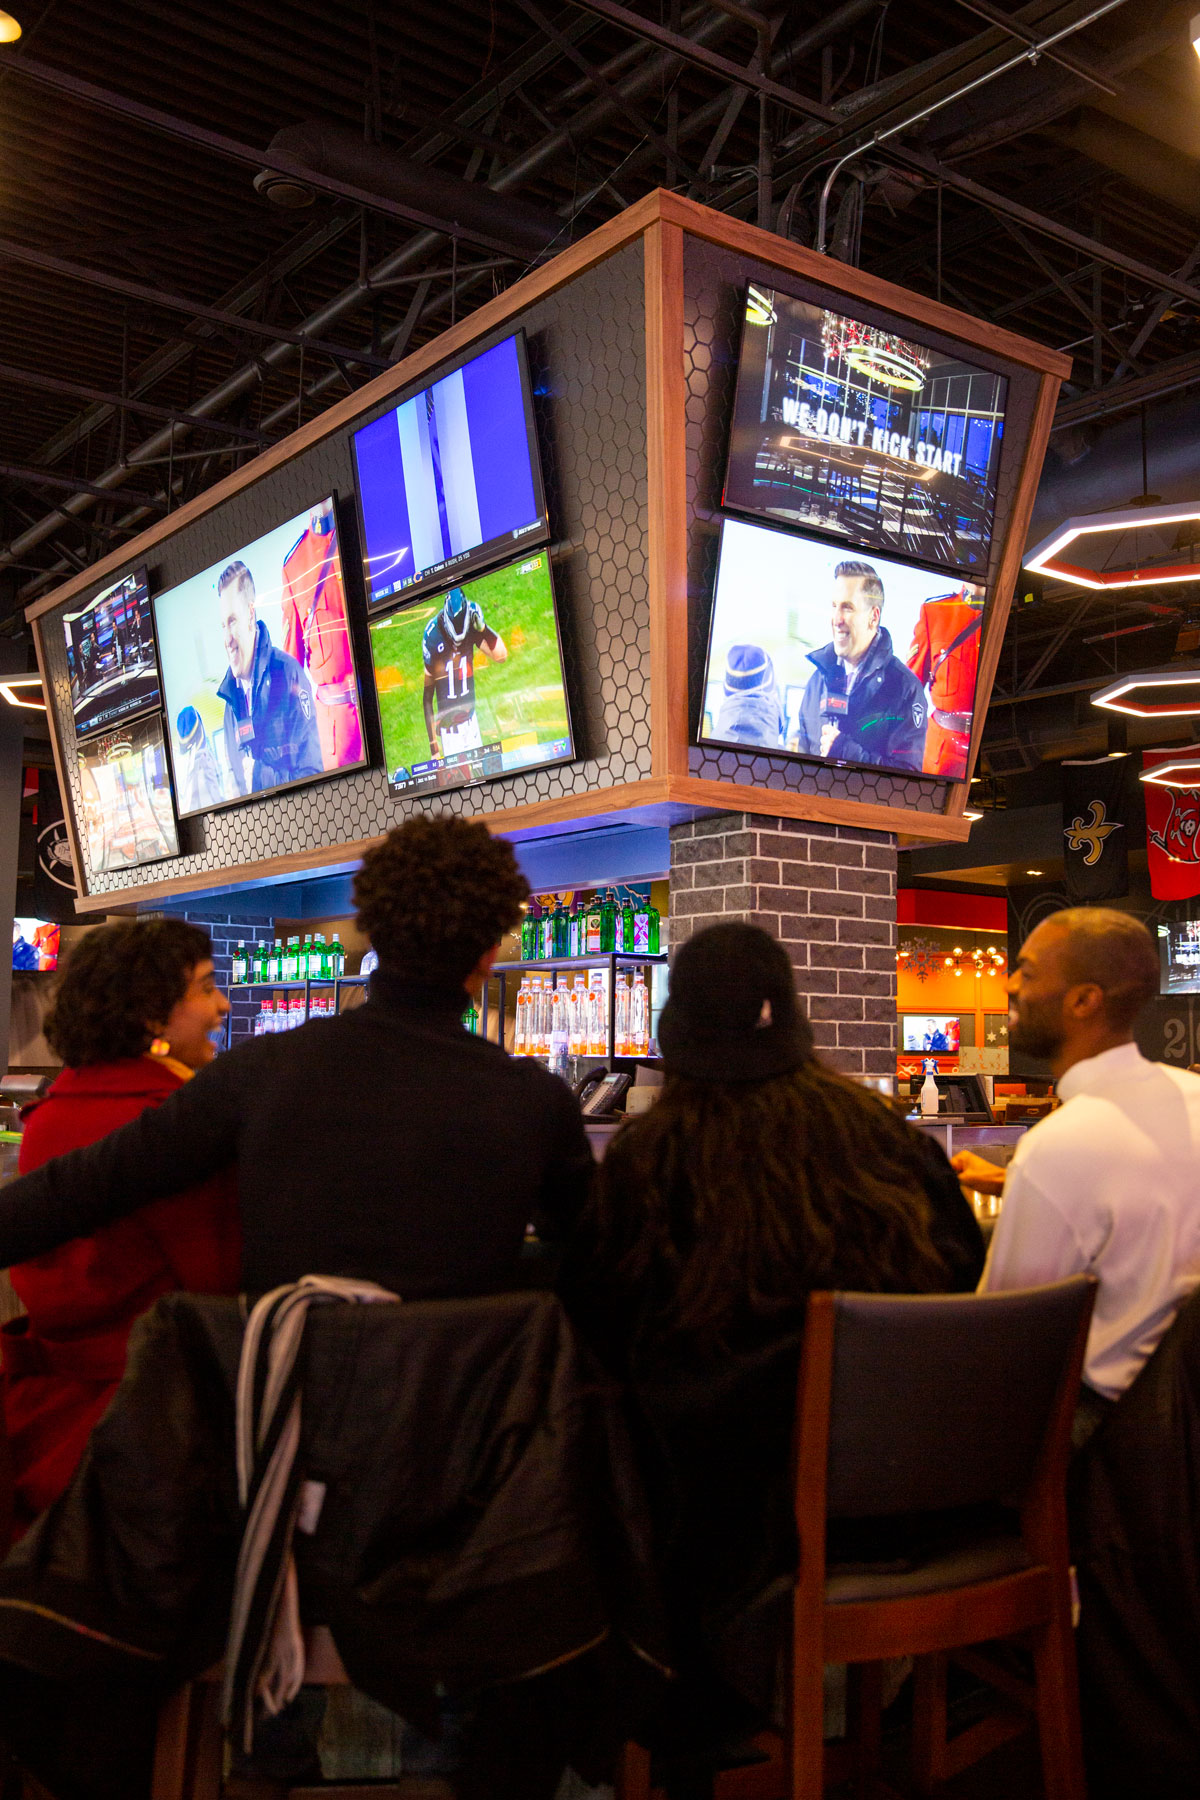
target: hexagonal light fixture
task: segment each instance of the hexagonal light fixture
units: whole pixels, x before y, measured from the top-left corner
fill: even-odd
[[[1164,668],[1128,673],[1091,695],[1091,704],[1101,708],[1147,719],[1200,716],[1200,667],[1172,665]]]
[[[1070,518],[1036,546],[1022,564],[1027,571],[1044,574],[1073,585],[1102,590],[1146,586],[1200,579],[1200,550],[1196,531],[1181,533],[1179,526],[1200,523],[1200,502],[1165,505],[1156,502]],[[1187,543],[1187,555],[1181,555],[1180,538]]]
[[[8,705],[25,709],[47,711],[42,692],[41,675],[26,675],[0,677],[0,695]]]
[[[1182,755],[1144,770],[1139,777],[1140,781],[1170,788],[1192,789],[1200,787],[1200,753],[1189,755]]]

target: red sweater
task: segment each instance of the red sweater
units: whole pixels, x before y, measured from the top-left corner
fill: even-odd
[[[1,1331],[5,1417],[16,1477],[16,1534],[23,1530],[67,1487],[93,1426],[107,1406],[124,1371],[128,1335],[134,1321],[162,1294],[180,1289],[206,1293],[237,1293],[240,1283],[241,1239],[235,1179],[231,1169],[184,1192],[156,1201],[88,1236],[11,1269],[12,1283],[29,1314]],[[181,1085],[181,1075],[146,1056],[63,1071],[43,1101],[28,1110],[19,1160],[23,1174],[55,1157],[93,1142],[160,1102]]]

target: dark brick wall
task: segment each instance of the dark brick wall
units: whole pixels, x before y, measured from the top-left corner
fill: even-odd
[[[213,957],[217,982],[231,1002],[230,1044],[252,1035],[254,1016],[261,1004],[262,994],[243,987],[235,988],[231,985],[232,958],[239,942],[244,941],[247,947],[262,941],[274,942],[275,932],[273,919],[264,915],[261,919],[231,918],[229,913],[214,909],[187,910],[182,916],[209,932],[213,945]]]
[[[894,1075],[896,1028],[896,912],[897,850],[893,835],[739,812],[705,818],[671,828],[670,942],[673,948],[703,927],[731,917],[760,925],[784,942],[796,972],[797,988],[806,1005],[819,1049],[833,1065],[850,1074]]]

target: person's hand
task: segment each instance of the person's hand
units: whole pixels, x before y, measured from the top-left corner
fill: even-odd
[[[969,1151],[961,1151],[951,1157],[951,1164],[959,1178],[961,1185],[984,1194],[997,1196],[1003,1193],[1006,1170]]]
[[[834,741],[838,735],[839,728],[836,723],[827,721],[822,726],[820,742],[820,756],[828,756]]]

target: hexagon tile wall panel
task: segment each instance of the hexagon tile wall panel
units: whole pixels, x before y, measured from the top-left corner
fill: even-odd
[[[85,873],[88,894],[134,895],[140,886],[379,835],[415,812],[432,810],[471,815],[605,789],[651,774],[647,574],[646,405],[643,253],[640,241],[613,255],[481,341],[480,348],[522,326],[527,336],[553,537],[552,561],[579,760],[557,768],[515,775],[431,798],[400,800],[390,795],[380,767],[208,814],[181,824],[181,857],[116,874]],[[340,519],[347,555],[347,578],[361,614],[362,594],[354,564],[353,483],[348,431],[341,429],[160,544],[150,555],[151,591],[162,591],[239,548],[333,489],[342,497]],[[54,612],[42,619],[49,675],[63,727],[63,748],[73,807],[78,818],[80,799],[63,637]],[[369,670],[369,653],[359,644],[360,667]]]
[[[688,625],[690,724],[693,739],[698,728],[710,614],[715,583],[723,474],[736,377],[745,286],[751,279],[827,305],[843,307],[870,322],[891,323],[889,316],[857,300],[851,301],[757,260],[689,235],[685,238],[684,271],[689,620]],[[692,743],[689,750],[689,775],[735,782],[754,788],[818,794],[937,813],[944,811],[946,784],[933,779],[851,770]],[[1018,447],[1027,440],[1039,377],[1014,365],[973,350],[974,359],[1009,375],[1008,444],[1001,461],[989,582],[994,580],[1001,545],[1014,500],[1019,473]],[[952,341],[921,325],[919,337],[935,346],[953,349]]]

